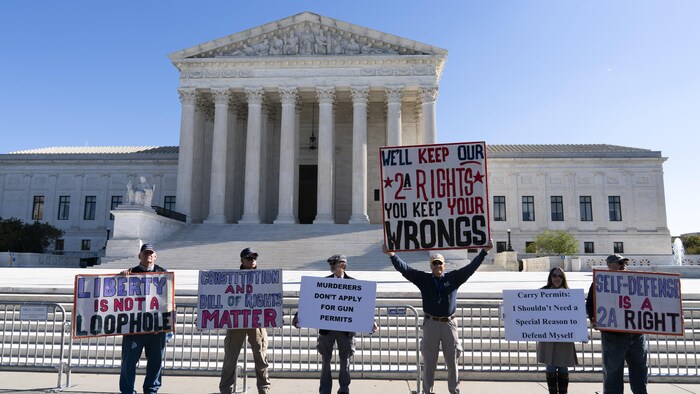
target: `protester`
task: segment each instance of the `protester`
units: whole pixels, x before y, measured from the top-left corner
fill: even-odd
[[[646,338],[644,334],[605,331],[601,331],[602,352],[604,380],[604,394],[622,394],[624,390],[624,365],[626,360],[628,366],[630,386],[634,394],[647,394],[647,356],[648,352]],[[626,271],[630,260],[616,253],[607,257],[606,261],[608,269],[612,271]],[[593,328],[597,330],[596,315],[594,301],[595,287],[595,281],[589,289],[586,302],[586,310]]]
[[[334,348],[337,345],[340,362],[339,381],[339,386],[338,394],[350,393],[349,386],[351,382],[350,369],[349,371],[350,358],[354,355],[355,349],[355,333],[351,332],[330,330],[325,330],[321,329],[318,336],[317,349],[322,358],[322,369],[319,390],[319,394],[330,394],[332,390],[331,360]],[[335,278],[339,280],[356,279],[346,274],[347,262],[346,255],[336,254],[327,259],[327,260],[333,273],[326,278]],[[292,324],[299,329],[298,314],[295,314]],[[377,325],[375,321],[373,328],[373,332],[377,331]]]
[[[442,346],[443,354],[448,371],[448,389],[451,394],[460,393],[457,363],[462,351],[457,331],[457,322],[455,318],[457,290],[477,269],[493,246],[492,240],[487,244],[471,263],[457,270],[446,272],[445,259],[441,254],[436,253],[431,255],[429,263],[432,273],[423,272],[410,267],[384,245],[382,250],[389,255],[394,268],[420,289],[424,314],[423,331],[423,337],[421,341],[421,349],[424,363],[423,382],[423,392],[427,394],[433,392],[434,378],[440,346]]]
[[[235,373],[239,355],[247,335],[252,351],[255,365],[258,393],[261,394],[270,392],[271,383],[268,375],[267,338],[267,332],[265,328],[250,328],[248,329],[228,329],[226,335],[224,345],[225,349],[224,360],[219,387],[220,394],[228,394],[232,393],[232,387],[236,378]],[[240,254],[240,270],[253,269],[257,269],[257,264],[258,252],[254,251],[250,248],[244,248]]]
[[[537,342],[537,362],[546,364],[546,380],[550,394],[568,394],[569,374],[568,367],[572,367],[578,364],[577,356],[575,346],[573,342]],[[542,289],[569,289],[565,273],[561,267],[554,267],[549,272],[547,283]]]
[[[166,336],[165,332],[125,335],[122,339],[122,349],[120,383],[120,394],[134,394],[136,366],[144,349],[147,360],[146,373],[143,384],[143,394],[156,394],[161,386],[162,362],[165,352]],[[139,256],[139,265],[121,272],[122,275],[150,272],[166,272],[166,270],[155,263],[157,256],[154,246],[149,243],[141,245]]]

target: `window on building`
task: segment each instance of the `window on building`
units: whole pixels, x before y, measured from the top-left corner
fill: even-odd
[[[165,196],[164,199],[164,204],[163,208],[167,210],[174,211],[175,211],[176,207],[176,196]]]
[[[528,247],[535,242],[533,241],[526,241],[525,244],[525,251],[527,252]]]
[[[624,246],[623,242],[614,242],[613,245],[613,252],[617,254],[619,253],[620,254],[624,253]]]
[[[44,208],[44,196],[34,196],[33,202],[32,219],[33,220],[37,221],[38,220],[43,220]]]
[[[594,242],[584,242],[584,253],[590,254],[595,253],[594,244]]]
[[[522,221],[535,221],[535,215],[534,196],[522,196]]]
[[[592,201],[591,196],[579,196],[580,204],[580,221],[593,221],[592,212]]]
[[[497,241],[496,244],[497,253],[499,253],[503,252],[507,250],[507,243],[504,241]]]
[[[96,196],[86,196],[85,198],[84,215],[84,220],[95,220],[96,200]]]
[[[91,240],[89,239],[83,239],[81,242],[81,250],[85,251],[89,251],[91,246]]]
[[[64,250],[64,239],[56,239],[55,242],[55,247],[54,249],[56,254],[62,254]]]
[[[495,221],[506,221],[506,196],[494,196],[493,199],[494,212],[493,219]]]
[[[564,221],[563,200],[563,196],[551,196],[551,221]]]
[[[120,195],[118,196],[113,196],[111,197],[111,201],[110,210],[114,210],[115,209],[122,204],[122,196]],[[114,215],[110,213],[110,220],[114,220]]]
[[[621,206],[620,196],[608,196],[609,206],[609,221],[622,221]]]
[[[59,199],[58,215],[57,219],[60,220],[67,220],[69,219],[70,209],[70,196],[60,196]]]

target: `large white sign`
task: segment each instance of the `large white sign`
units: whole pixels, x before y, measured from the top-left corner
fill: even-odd
[[[299,302],[298,320],[301,327],[324,329],[338,331],[371,333],[374,322],[374,313],[376,298],[376,282],[347,279],[308,277],[302,277]]]
[[[151,333],[173,331],[175,322],[174,299],[174,275],[171,271],[164,273],[144,273],[125,275],[76,275],[74,291],[73,338]]]
[[[283,279],[281,270],[257,270],[219,270],[213,271],[205,270],[199,271],[198,292],[198,309],[197,328],[202,329],[240,329],[281,327],[283,323]]]
[[[399,251],[443,249],[476,248],[487,245],[490,237],[488,196],[487,185],[486,146],[484,142],[471,142],[433,145],[386,147],[380,149],[382,188],[382,202],[386,244],[390,250]]]
[[[615,331],[635,333],[646,333],[672,335],[684,335],[680,275],[676,274],[624,271],[593,270],[595,298],[594,318],[597,323],[597,329],[605,331]]]
[[[503,290],[503,310],[506,341],[583,342],[588,341],[587,324],[585,309],[585,297],[582,289],[541,289],[537,290]]]

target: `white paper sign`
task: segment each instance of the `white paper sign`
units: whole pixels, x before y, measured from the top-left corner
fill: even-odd
[[[240,329],[281,327],[283,323],[283,278],[281,270],[257,270],[219,270],[213,271],[205,270],[199,271],[198,294],[198,307],[197,328],[202,329]]]
[[[376,282],[347,279],[308,277],[302,277],[300,293],[298,318],[300,327],[324,329],[338,331],[371,333],[374,322],[374,314],[376,299]]]
[[[486,155],[486,146],[484,142],[466,142],[450,144],[388,147],[380,148],[383,220],[387,248],[397,251],[476,248],[487,246],[490,237]]]
[[[502,311],[505,325],[505,334],[506,340],[513,341],[559,342],[584,342],[588,340],[587,325],[585,310],[585,297],[582,289],[541,289],[537,290],[504,290]]]
[[[668,335],[684,335],[680,274],[625,271],[594,270],[594,282],[595,318],[598,330],[637,333],[648,333]]]

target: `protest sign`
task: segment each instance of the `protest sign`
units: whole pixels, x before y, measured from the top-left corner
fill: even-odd
[[[583,342],[588,340],[587,325],[585,310],[585,297],[582,289],[540,289],[536,290],[503,290],[503,313],[506,341],[577,342]]]
[[[602,331],[612,331],[634,333],[644,333],[670,335],[683,335],[682,300],[680,274],[622,271],[593,270],[594,312],[594,316],[598,329]]]
[[[160,273],[144,273],[125,275],[75,275],[73,322],[73,338],[79,338],[150,333],[174,331],[175,320],[174,301],[174,274],[170,272]]]
[[[383,221],[385,229],[385,243],[390,250],[401,251],[432,249],[451,249],[484,247],[488,244],[490,236],[487,185],[486,146],[484,142],[470,142],[434,145],[386,147],[380,149],[382,192]]]
[[[332,278],[302,277],[301,282],[298,317],[299,326],[303,327],[350,332],[358,332],[371,333],[374,322],[374,313],[376,298],[376,282],[370,281],[350,280]]]
[[[241,329],[281,327],[283,323],[283,279],[281,270],[257,270],[204,270],[199,272],[198,291],[198,309],[197,328],[202,329]]]

